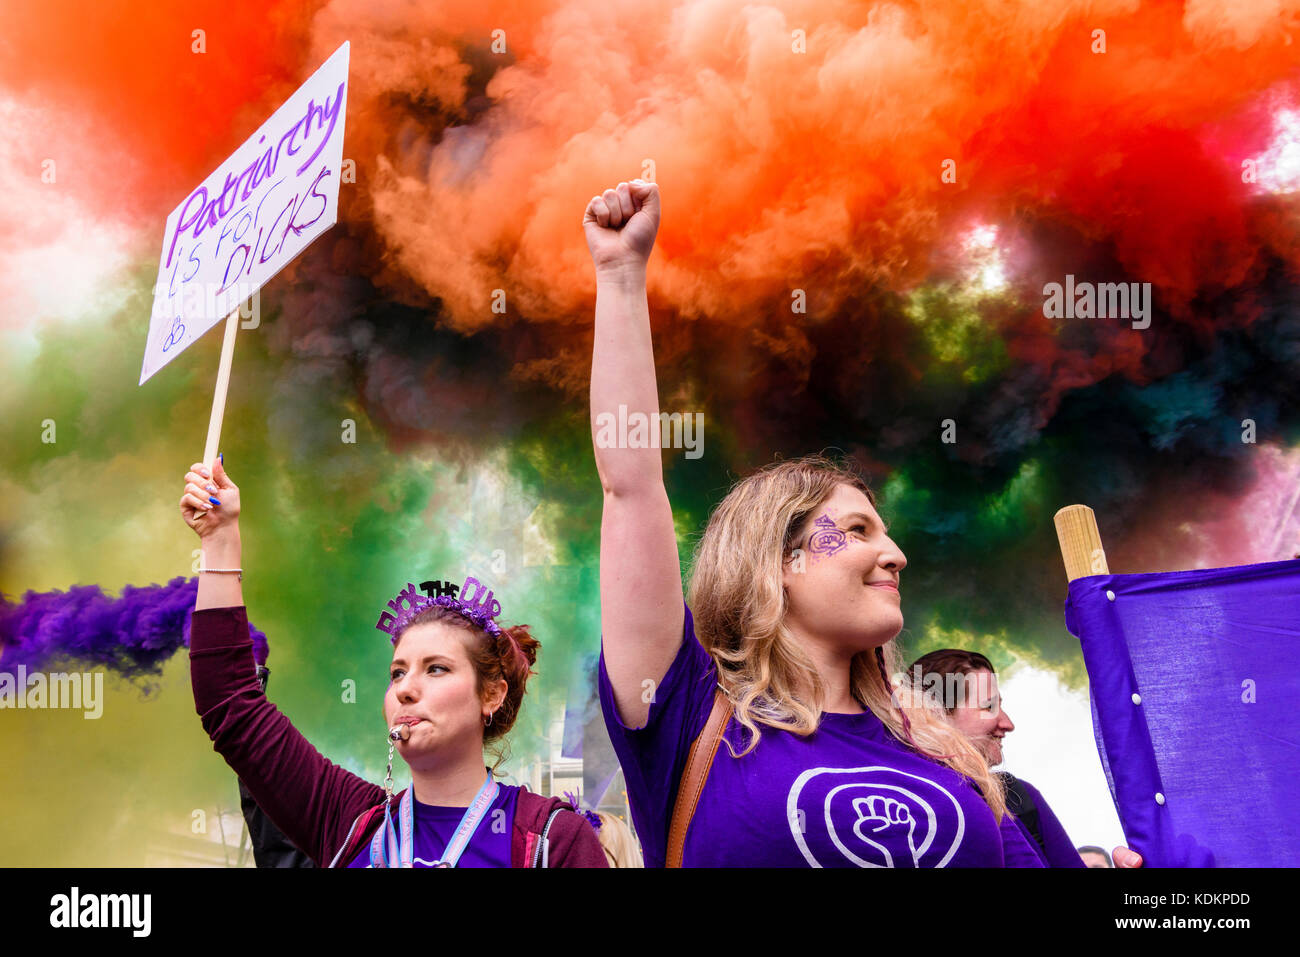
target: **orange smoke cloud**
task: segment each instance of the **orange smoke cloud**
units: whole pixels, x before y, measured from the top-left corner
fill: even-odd
[[[87,0],[44,0],[40,3],[6,4],[0,14],[0,33],[8,47],[0,63],[0,87],[6,95],[64,117],[67,127],[25,139],[18,130],[30,158],[53,157],[60,161],[62,186],[105,217],[161,223],[168,211],[298,85],[305,65],[300,42],[314,4],[283,0],[247,5],[211,0],[172,4],[132,0],[104,3]],[[194,52],[195,30],[201,30],[205,52]]]
[[[359,133],[375,146],[368,190],[376,229],[395,266],[445,302],[447,321],[467,331],[502,322],[489,308],[494,288],[505,288],[512,316],[566,323],[589,307],[593,279],[579,225],[584,205],[599,189],[640,175],[662,184],[665,214],[652,277],[660,303],[677,312],[747,325],[788,307],[790,288],[807,287],[812,314],[828,314],[868,283],[905,287],[926,277],[934,248],[971,217],[996,220],[1029,214],[1067,222],[1086,240],[1106,239],[1131,278],[1153,282],[1165,309],[1183,313],[1200,288],[1242,283],[1263,240],[1250,229],[1238,156],[1204,152],[1196,132],[1294,74],[1300,49],[1291,37],[1297,5],[1201,3],[1134,9],[1130,2],[1009,5],[700,2],[663,5],[582,0],[551,6],[473,3],[399,19],[391,6],[363,0],[334,0],[316,20],[318,53],[353,37],[357,87],[372,86],[366,118],[386,126]],[[486,75],[478,111],[469,116],[462,83],[473,72]],[[1256,149],[1268,131],[1256,128],[1238,150]],[[940,180],[944,160],[955,162],[955,184]],[[493,30],[506,49],[492,52]]]
[[[98,214],[158,226],[169,209],[344,39],[353,45],[345,156],[356,161],[358,182],[342,194],[341,227],[321,241],[337,266],[368,278],[398,302],[443,302],[439,321],[464,332],[525,320],[547,330],[552,350],[581,356],[594,282],[580,226],[584,206],[599,189],[639,176],[661,183],[665,213],[651,278],[656,308],[748,333],[765,350],[805,363],[811,350],[804,329],[790,329],[790,290],[806,290],[810,326],[843,310],[871,287],[902,292],[933,276],[956,232],[975,222],[997,223],[1026,253],[1007,267],[1022,308],[1011,355],[1059,367],[1063,388],[1141,366],[1147,345],[1118,337],[1094,354],[1061,357],[1054,331],[1031,316],[1041,284],[1104,259],[1131,280],[1153,282],[1160,309],[1207,332],[1223,317],[1195,314],[1196,297],[1249,283],[1266,251],[1297,260],[1294,226],[1251,201],[1239,164],[1267,143],[1270,116],[1251,105],[1296,83],[1300,0],[1245,5],[1229,0],[1136,6],[1128,0],[1058,0],[1043,4],[713,0],[660,4],[613,0],[530,3],[478,0],[417,4],[389,0],[285,0],[272,4],[103,5],[54,0],[8,9],[0,26],[17,54],[0,64],[0,83],[11,97],[36,96],[86,119],[65,137],[81,147],[103,138],[72,186]],[[576,362],[534,368],[549,381],[579,390],[586,374]],[[207,54],[191,53],[191,30],[206,29]],[[506,316],[491,311],[497,289],[506,294]],[[1050,240],[1023,241],[1045,223]],[[33,163],[47,143],[25,144]]]

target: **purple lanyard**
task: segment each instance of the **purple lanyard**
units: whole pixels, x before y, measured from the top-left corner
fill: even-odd
[[[383,825],[373,838],[370,851],[370,867],[389,867],[389,859],[397,859],[400,867],[412,869],[414,836],[412,788],[408,788],[401,799],[399,811],[400,839],[392,823],[390,805],[386,804]],[[432,867],[454,867],[497,796],[500,787],[488,773],[485,783],[463,815],[442,857]]]

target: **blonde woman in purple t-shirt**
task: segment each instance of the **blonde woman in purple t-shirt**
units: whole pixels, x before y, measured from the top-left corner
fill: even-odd
[[[893,693],[886,676],[903,672],[895,640],[903,626],[899,578],[908,561],[877,514],[873,493],[856,474],[818,456],[777,463],[737,483],[712,514],[694,557],[689,603],[684,603],[676,530],[663,479],[660,447],[634,430],[648,420],[652,436],[661,426],[646,294],[646,267],[659,224],[660,198],[657,185],[635,179],[591,199],[583,223],[598,278],[590,406],[594,453],[604,495],[600,561],[602,636],[599,688],[606,724],[623,769],[647,866],[663,866],[668,856],[668,830],[688,754],[716,703],[730,710],[719,747],[697,801],[680,855],[683,866],[1042,866],[1005,807],[1003,790],[976,749],[916,696]]]

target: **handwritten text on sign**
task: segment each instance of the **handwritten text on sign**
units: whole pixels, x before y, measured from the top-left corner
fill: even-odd
[[[141,378],[141,384],[261,287],[336,221],[348,78],[349,44],[345,42],[240,148],[174,209],[168,218]]]

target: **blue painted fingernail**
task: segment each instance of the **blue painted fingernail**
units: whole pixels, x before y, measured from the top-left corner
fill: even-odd
[[[223,453],[219,453],[219,459],[224,465],[224,460]]]
[[[210,497],[209,501],[215,506],[219,506],[221,504],[219,500],[214,497]]]

